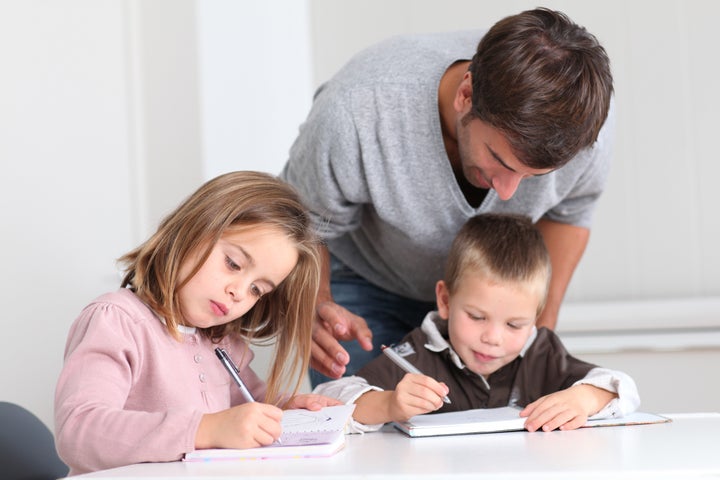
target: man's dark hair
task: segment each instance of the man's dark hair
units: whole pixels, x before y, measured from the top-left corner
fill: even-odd
[[[608,56],[595,37],[562,13],[543,8],[538,8],[507,17],[495,24],[481,40],[469,68],[472,78],[472,108],[467,119],[478,118],[501,131],[507,138],[517,158],[531,169],[555,169],[565,164],[582,149],[594,143],[608,114],[613,88]]]

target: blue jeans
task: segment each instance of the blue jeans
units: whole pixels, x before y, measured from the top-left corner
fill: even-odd
[[[370,283],[361,277],[333,256],[331,256],[331,289],[335,302],[355,314],[364,318],[373,334],[372,340],[373,351],[365,351],[355,340],[340,342],[350,356],[350,362],[346,367],[345,376],[353,375],[357,370],[381,353],[381,345],[391,345],[398,342],[413,329],[419,326],[428,312],[436,309],[436,303],[413,300],[387,291]],[[310,368],[309,376],[312,387],[331,379]]]

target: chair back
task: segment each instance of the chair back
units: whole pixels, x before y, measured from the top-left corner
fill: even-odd
[[[43,422],[31,412],[16,404],[8,402],[0,401],[0,478],[7,480],[53,480],[64,477],[68,474],[69,469],[59,458],[55,447],[54,438],[51,432]]]

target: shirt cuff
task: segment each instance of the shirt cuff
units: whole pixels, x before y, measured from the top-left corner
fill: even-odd
[[[369,391],[384,391],[381,388],[370,385],[364,378],[357,376],[350,376],[318,385],[313,391],[313,393],[324,395],[332,398],[336,398],[346,404],[353,404],[360,396]],[[362,433],[376,431],[380,429],[384,424],[365,424],[355,421],[354,418],[346,425],[345,433]]]
[[[624,373],[619,371],[596,367],[589,371],[587,375],[582,379],[576,382],[574,385],[587,384],[609,391],[618,395],[618,397],[613,399],[599,411],[593,415],[588,419],[610,418],[618,418],[633,412],[640,406],[640,399],[635,382],[631,377]]]

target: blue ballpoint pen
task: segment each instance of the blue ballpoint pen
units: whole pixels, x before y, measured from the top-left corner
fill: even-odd
[[[239,388],[243,396],[247,402],[253,402],[255,401],[252,395],[243,382],[239,375],[239,371],[224,349],[217,347],[214,351],[224,366]]]
[[[392,361],[398,366],[402,369],[408,373],[422,374],[422,372],[402,357],[390,347],[383,345],[381,347],[383,353]],[[452,403],[447,395],[443,397],[444,403],[449,404]]]

